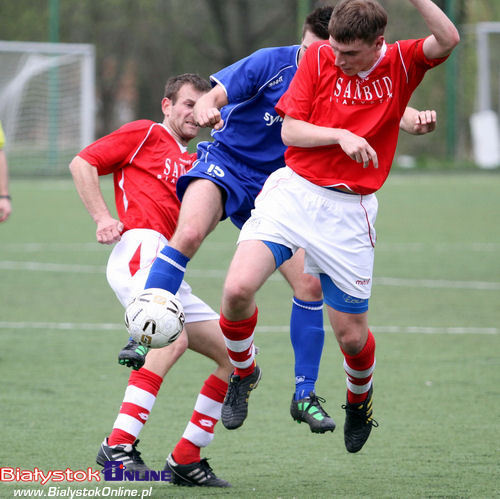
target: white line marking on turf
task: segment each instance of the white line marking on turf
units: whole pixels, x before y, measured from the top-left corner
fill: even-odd
[[[490,242],[458,242],[454,243],[444,242],[425,243],[417,242],[379,242],[377,245],[377,251],[401,251],[410,252],[429,251],[446,252],[453,251],[492,252],[496,252],[500,250],[500,243]],[[80,243],[41,243],[37,242],[15,243],[2,243],[2,249],[12,251],[36,252],[39,251],[65,251],[69,250],[82,251],[109,251],[109,246],[87,241]],[[235,242],[205,241],[203,247],[210,251],[219,251],[226,248],[233,250],[236,248]]]
[[[428,334],[466,334],[489,335],[496,335],[500,333],[499,328],[491,327],[438,327],[416,326],[371,326],[370,329],[376,333]],[[46,329],[83,331],[94,330],[96,331],[125,330],[125,325],[114,323],[83,323],[61,322],[18,322],[0,321],[0,329]],[[256,327],[256,333],[289,333],[289,326],[264,326]]]
[[[104,273],[106,269],[106,266],[92,265],[66,264],[50,263],[19,261],[0,261],[0,269],[5,270],[22,270],[33,271],[56,272],[90,273]]]
[[[389,286],[427,288],[462,289],[482,290],[495,291],[500,290],[500,282],[470,281],[462,281],[423,279],[412,279],[385,277],[378,277],[374,278],[374,285]],[[16,270],[71,273],[105,273],[105,266],[94,265],[65,264],[19,261],[0,261],[0,270]],[[226,274],[226,270],[216,269],[206,270],[189,268],[186,275],[188,281],[192,278],[224,278]],[[282,276],[278,273],[274,273],[269,279],[274,281],[283,280]]]
[[[427,279],[411,279],[382,277],[376,277],[374,280],[374,285],[399,286],[434,288],[461,289],[490,290],[500,290],[500,282],[466,281],[435,280]]]

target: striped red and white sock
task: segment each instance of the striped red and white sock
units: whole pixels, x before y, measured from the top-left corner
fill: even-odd
[[[114,423],[112,432],[108,438],[108,445],[127,444],[133,444],[146,422],[154,404],[163,380],[160,376],[142,367],[141,369],[131,372],[123,401],[118,415]]]
[[[347,399],[349,403],[359,403],[365,400],[372,384],[372,378],[376,363],[375,358],[375,340],[371,331],[368,331],[368,336],[367,341],[361,352],[353,356],[349,356],[344,351],[344,369],[347,375],[346,384],[347,382]]]
[[[234,373],[243,378],[253,373],[255,366],[255,347],[253,343],[254,332],[257,322],[258,311],[256,307],[254,314],[250,317],[246,319],[238,321],[229,321],[221,312],[220,317],[220,326],[223,333],[225,342],[230,360],[235,368]]]
[[[193,413],[180,441],[177,444],[172,454],[175,461],[179,464],[188,464],[200,461],[201,457],[200,452],[200,448],[205,447],[213,440],[215,427],[221,416],[221,407],[229,384],[212,374],[205,382],[198,396]]]

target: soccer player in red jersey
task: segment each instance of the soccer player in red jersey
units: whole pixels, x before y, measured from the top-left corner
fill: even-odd
[[[431,34],[425,38],[387,44],[383,38],[388,15],[376,0],[341,0],[334,9],[329,25],[330,39],[310,45],[287,91],[278,102],[276,109],[283,117],[282,138],[288,148],[285,154],[286,166],[271,174],[258,197],[251,217],[241,230],[238,247],[232,261],[224,286],[220,322],[233,365],[237,366],[241,351],[252,352],[251,343],[257,319],[255,293],[280,264],[302,247],[305,251],[305,271],[319,275],[330,321],[344,357],[344,368],[347,374],[347,394],[344,439],[348,452],[357,452],[362,448],[376,422],[372,415],[372,377],[375,366],[375,340],[368,327],[367,312],[372,282],[377,204],[375,193],[387,178],[396,148],[399,124],[411,95],[428,70],[443,62],[459,41],[458,30],[432,0],[409,0],[423,18]],[[249,395],[259,374],[259,368],[253,360],[253,373],[231,378],[222,410],[222,421],[225,427],[237,428],[247,416]]]
[[[85,148],[71,161],[70,168],[78,193],[97,226],[96,234],[98,242],[105,244],[116,244],[108,260],[107,271],[108,282],[124,307],[136,294],[143,290],[151,265],[168,241],[176,227],[180,205],[176,192],[176,184],[179,177],[191,167],[197,155],[187,153],[188,142],[197,136],[199,128],[193,121],[193,108],[198,98],[210,89],[209,83],[195,74],[185,74],[168,79],[161,105],[164,117],[162,124],[143,119],[129,123]],[[186,317],[185,329],[179,338],[166,348],[151,349],[142,368],[131,372],[123,401],[111,432],[101,445],[97,458],[98,464],[103,465],[107,461],[122,461],[128,471],[139,471],[143,476],[148,469],[136,448],[138,442],[137,438],[151,411],[164,377],[180,356],[189,348],[215,361],[218,366],[204,383],[196,402],[193,414],[180,441],[167,459],[166,469],[172,472],[172,480],[175,484],[226,487],[230,484],[215,475],[205,459],[201,459],[200,450],[211,442],[228,384],[227,380],[232,370],[218,322],[218,315],[206,304],[192,293],[188,284],[183,281],[178,292]],[[112,216],[103,197],[99,183],[99,176],[113,174],[117,219]]]

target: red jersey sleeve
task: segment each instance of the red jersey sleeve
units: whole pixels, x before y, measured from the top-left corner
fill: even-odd
[[[112,173],[128,164],[141,141],[144,140],[145,132],[149,129],[153,122],[146,120],[139,120],[124,125],[115,131],[99,139],[82,150],[78,155],[97,169],[99,175],[106,175]]]

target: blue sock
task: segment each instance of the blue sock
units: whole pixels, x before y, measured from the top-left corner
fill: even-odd
[[[186,266],[190,259],[177,250],[167,245],[163,249],[154,262],[145,285],[145,289],[150,288],[161,288],[176,294],[184,277]]]
[[[294,297],[291,317],[290,332],[291,341],[295,357],[295,381],[296,385],[295,400],[307,397],[311,391],[315,391],[315,386],[318,376],[320,361],[324,343],[325,332],[323,326],[323,300],[311,302],[305,302]]]

